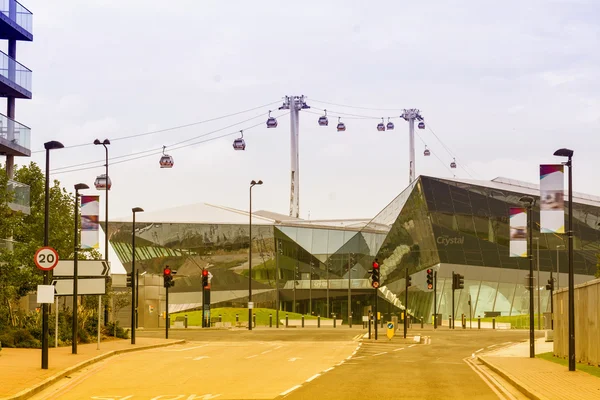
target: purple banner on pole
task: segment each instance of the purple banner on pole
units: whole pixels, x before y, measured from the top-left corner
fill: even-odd
[[[541,233],[565,233],[564,196],[564,165],[540,165],[540,225]]]
[[[528,257],[527,246],[527,212],[526,208],[516,207],[511,207],[509,211],[510,225],[510,236],[509,249],[510,257]]]
[[[91,196],[83,195],[81,197],[81,249],[95,249],[99,248],[99,196],[95,195]]]

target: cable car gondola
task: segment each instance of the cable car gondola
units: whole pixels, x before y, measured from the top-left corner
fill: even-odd
[[[276,128],[278,124],[276,119],[275,118],[271,116],[271,110],[269,110],[269,116],[267,122],[267,128]]]
[[[431,153],[429,149],[427,149],[427,145],[426,147],[425,145],[424,156],[430,156]]]
[[[338,117],[337,131],[339,132],[341,131],[345,131],[346,129],[345,125],[342,121],[341,123],[341,117]]]
[[[381,131],[385,131],[385,128],[384,119],[382,116],[382,120],[377,126],[377,130],[381,132]]]
[[[457,168],[457,165],[455,161],[455,158],[454,158],[450,165],[451,168]]]
[[[328,111],[324,110],[325,114],[324,115],[319,117],[318,122],[319,126],[328,126],[328,123],[327,112]]]
[[[173,157],[167,154],[165,154],[165,150],[166,146],[163,146],[163,154],[159,162],[161,168],[172,168],[174,164],[174,162]]]
[[[241,132],[241,137],[234,140],[233,144],[233,148],[236,150],[245,150],[246,145],[244,140],[243,137],[243,132],[241,129],[240,134]]]
[[[388,116],[387,130],[392,130],[394,129],[394,125],[393,122],[391,122],[389,117]]]
[[[107,178],[106,174],[102,174],[97,177],[94,184],[96,189],[99,190],[110,190],[112,183],[109,176],[107,180]]]
[[[421,122],[418,123],[418,128],[421,129],[425,129],[425,123],[421,121]]]

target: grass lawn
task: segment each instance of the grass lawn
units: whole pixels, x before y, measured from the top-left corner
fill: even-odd
[[[511,329],[529,329],[529,315],[518,315],[516,316],[501,316],[495,317],[496,323],[511,323]],[[481,322],[492,322],[493,317],[488,317],[486,318],[481,318]],[[535,326],[537,330],[538,317],[537,313],[534,317]],[[544,325],[544,319],[541,315],[541,322],[542,328]],[[473,318],[472,320],[475,324],[477,322],[477,318]],[[461,317],[459,315],[458,319]],[[468,317],[467,320],[468,323]]]
[[[248,308],[215,308],[211,310],[211,318],[217,318],[220,314],[222,317],[222,321],[235,323],[236,319],[236,314],[239,314],[239,322],[248,321]],[[276,310],[265,308],[256,308],[252,310],[256,315],[256,325],[269,325],[269,314],[273,314],[273,325],[275,322]],[[174,321],[176,317],[180,316],[182,317],[186,315],[188,316],[188,326],[201,326],[202,311],[190,311],[171,314],[171,320]],[[287,313],[289,319],[301,319],[301,314],[284,311],[280,311],[279,314],[280,320],[284,320]],[[305,315],[305,320],[318,318],[315,316]],[[322,317],[323,320],[327,319]]]
[[[600,378],[600,367],[588,365],[587,364],[577,363],[576,365],[576,369],[587,373]],[[557,357],[556,358],[552,352],[544,353],[535,356],[539,358],[557,363],[566,367],[568,367],[568,360]]]

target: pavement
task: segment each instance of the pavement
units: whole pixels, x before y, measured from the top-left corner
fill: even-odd
[[[175,345],[184,341],[175,339],[169,340],[153,338],[136,338],[136,345],[131,345],[130,340],[124,340],[120,339],[101,342],[99,351],[96,344],[79,344],[76,355],[71,354],[72,350],[71,346],[54,348],[49,348],[48,369],[41,369],[41,349],[23,349],[3,348],[0,354],[0,399],[25,399],[61,380],[62,378],[86,367],[86,366],[122,353],[159,347]]]
[[[530,399],[584,400],[589,399],[600,399],[600,378],[594,376],[581,371],[568,371],[567,367],[556,363],[538,358],[529,358],[529,342],[525,341],[515,345],[486,353],[477,357],[482,363],[507,381]],[[537,354],[553,351],[553,342],[545,342],[543,338],[536,340],[535,349]]]

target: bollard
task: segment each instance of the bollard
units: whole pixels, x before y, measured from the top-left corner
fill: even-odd
[[[352,324],[353,320],[352,322],[353,313],[351,312],[349,316],[349,327],[352,328]]]
[[[236,314],[236,324],[239,323],[239,316],[240,315]]]
[[[317,327],[320,328],[320,313],[317,317]]]
[[[219,320],[220,324],[222,321],[222,316],[223,315],[219,314]]]
[[[421,317],[421,328],[423,329],[424,328],[424,324],[423,317]]]
[[[272,314],[269,314],[269,327],[272,328]]]
[[[184,327],[187,328],[188,328],[188,316],[187,314],[183,317],[185,318],[184,321]]]
[[[493,318],[492,321],[492,329],[495,329],[495,318]]]
[[[305,325],[304,321],[305,323],[305,317],[303,314],[301,317],[301,326],[303,329]]]
[[[466,329],[466,318],[465,314],[462,314],[461,316],[462,328],[465,329]]]
[[[478,317],[478,329],[481,329],[481,319],[482,318]]]
[[[288,314],[286,314],[285,321],[285,326],[287,329],[288,325]]]
[[[333,314],[333,327],[336,328],[336,314]]]
[[[449,328],[452,329],[452,315],[450,315],[449,318]]]
[[[384,326],[383,316],[381,316],[380,321],[380,327],[383,328]]]
[[[256,327],[256,315],[254,312],[253,317],[253,327]]]

